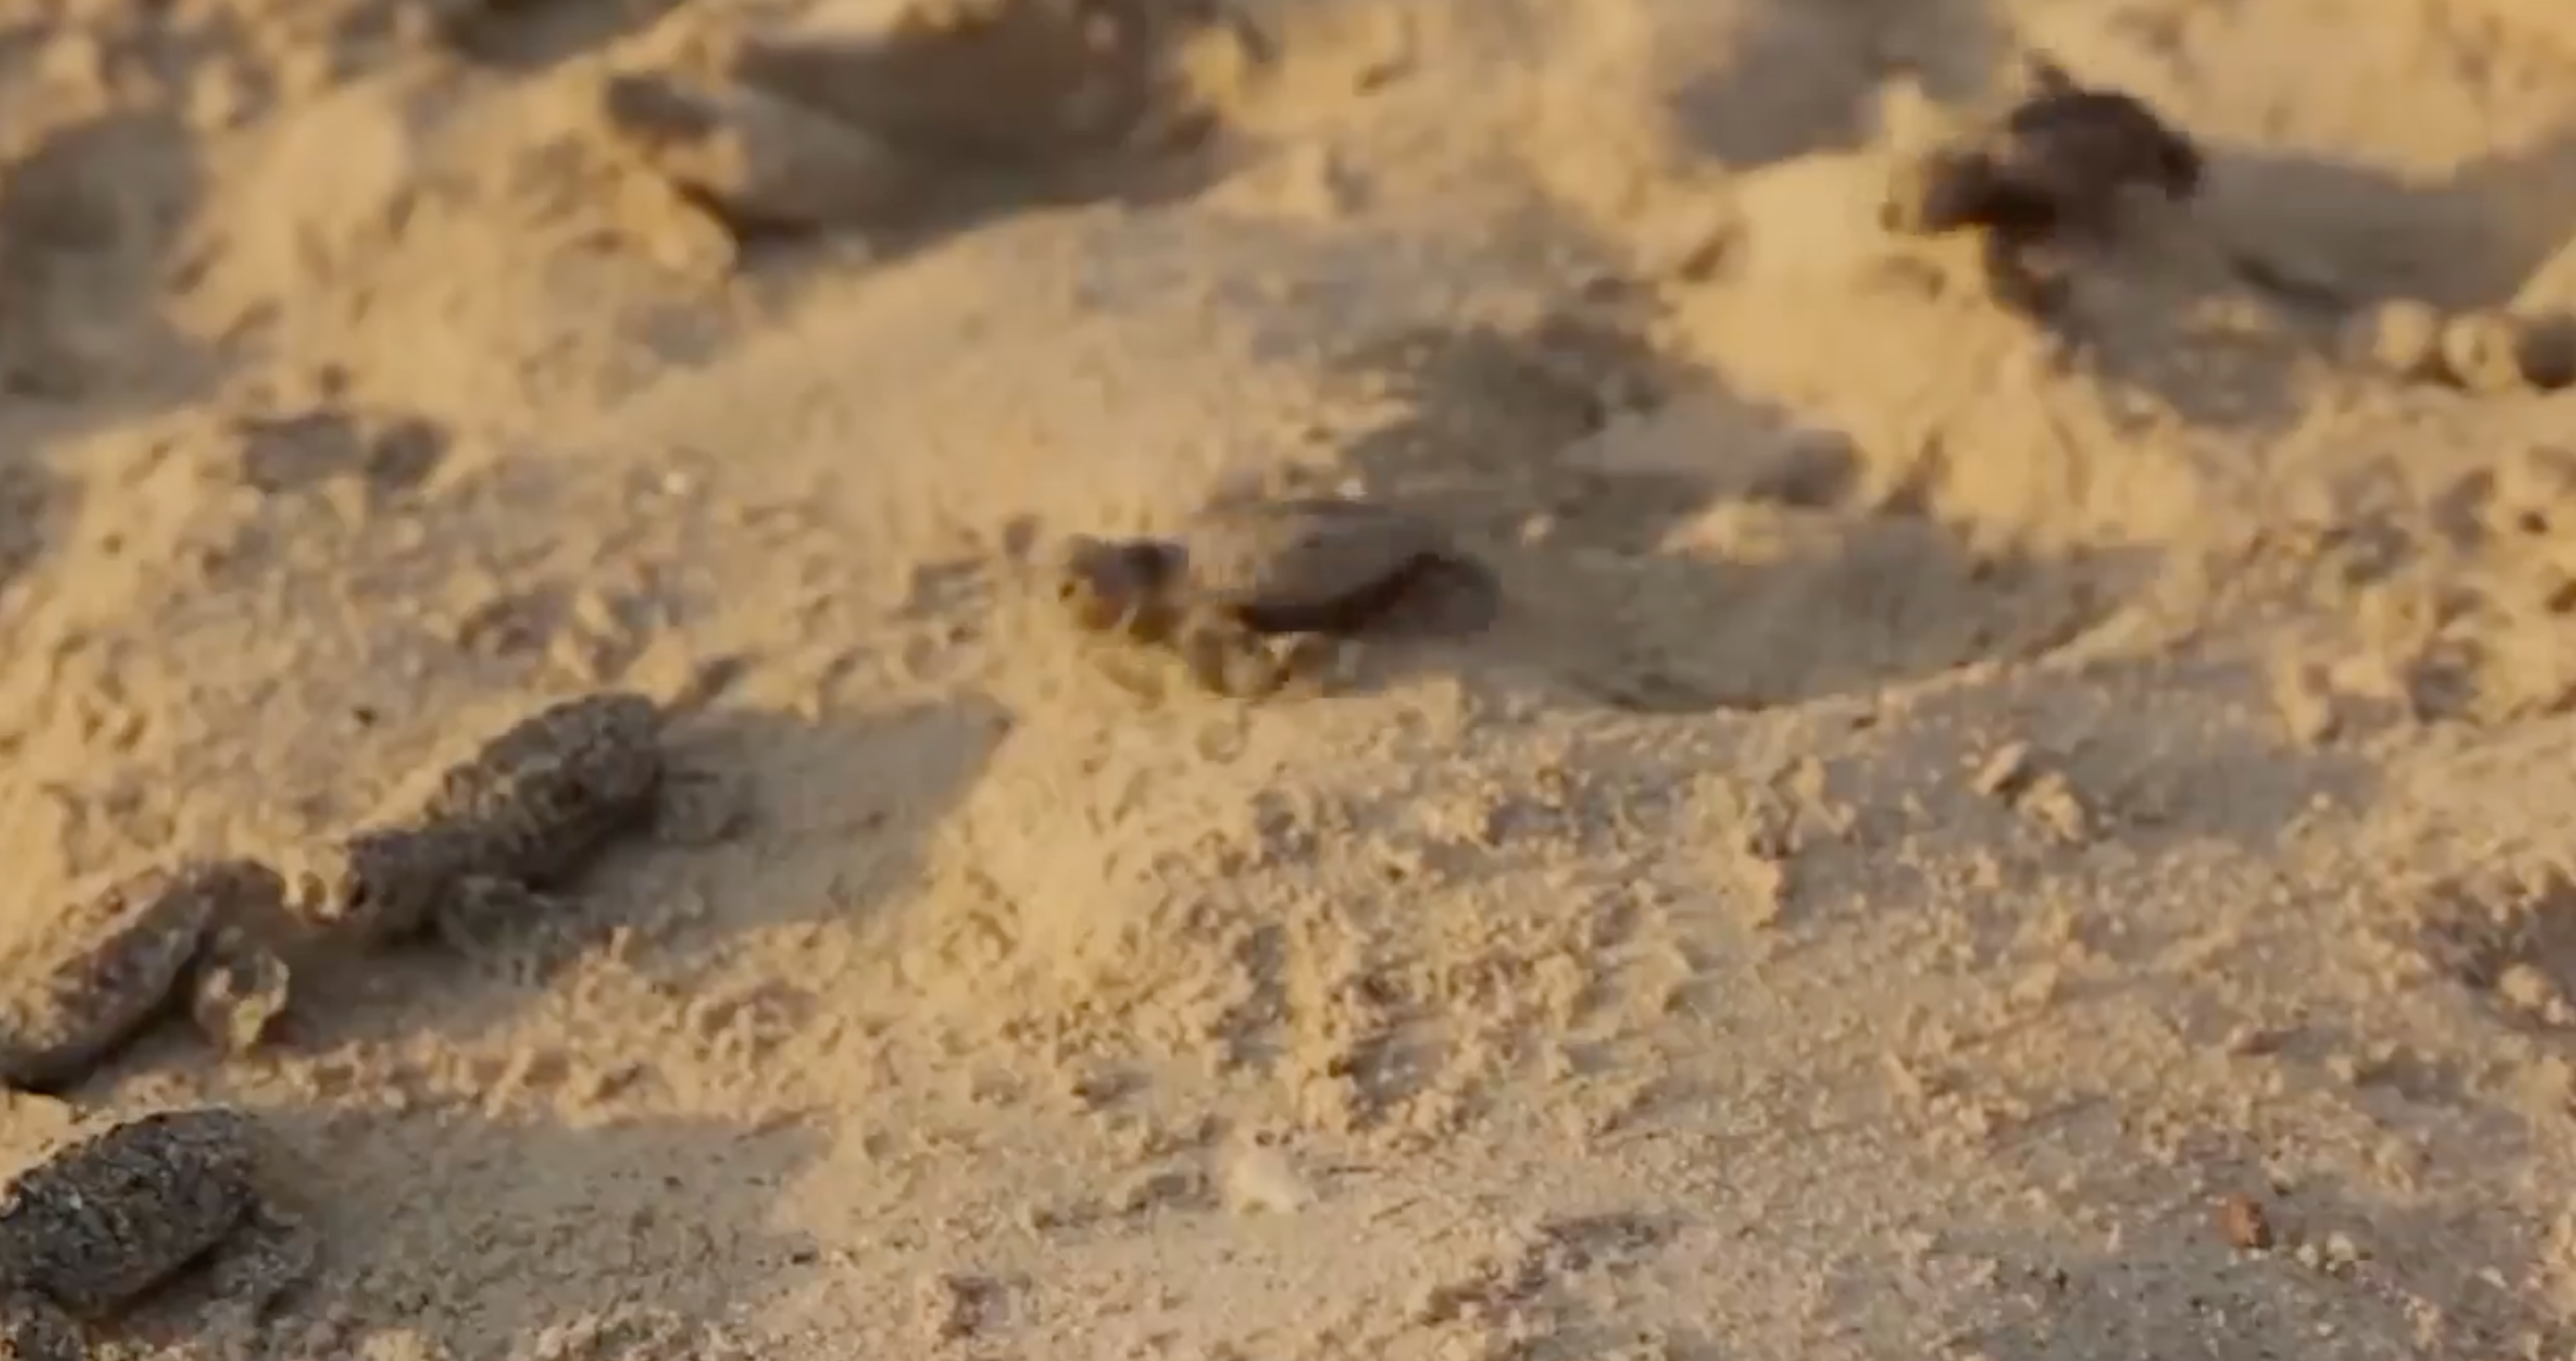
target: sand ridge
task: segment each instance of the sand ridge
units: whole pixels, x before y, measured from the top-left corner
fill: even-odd
[[[226,1100],[260,1110],[294,1151],[326,1250],[317,1280],[253,1327],[180,1290],[97,1332],[100,1354],[506,1358],[904,1355],[1186,1357],[2564,1357],[2576,1353],[2576,895],[2567,886],[2569,397],[2389,372],[2384,305],[2547,311],[2576,228],[2576,52],[2553,8],[2120,2],[1434,4],[985,6],[201,1],[0,5],[0,830],[23,924],[93,879],[180,850],[275,855],[401,799],[406,782],[545,700],[615,685],[709,700],[669,734],[672,766],[714,810],[693,835],[613,852],[522,961],[407,950],[325,968],[271,1045],[228,1061],[170,1029],[63,1096],[0,1105],[0,1146],[32,1153],[83,1113]],[[1083,643],[1029,586],[1040,547],[1065,532],[1159,532],[1224,485],[1354,489],[1434,517],[1495,567],[1507,606],[1486,634],[1385,656],[1349,694],[1246,706],[1202,696]],[[2009,81],[2028,50],[2148,99],[2205,144],[2210,183],[2079,273],[2074,348],[1991,306],[1961,251],[1875,228],[1888,158]]]

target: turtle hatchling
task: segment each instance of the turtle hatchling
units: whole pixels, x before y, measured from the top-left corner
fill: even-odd
[[[1984,119],[1957,138],[1903,160],[1894,168],[1879,214],[1884,229],[1923,237],[1976,229],[1984,233],[1984,264],[1990,289],[2006,302],[2046,311],[2065,293],[2062,273],[2037,267],[2030,258],[2035,249],[2075,231],[2099,240],[2110,237],[2122,195],[2131,188],[2149,188],[2178,203],[2197,195],[2204,175],[2203,157],[2188,137],[2162,120],[2146,103],[2122,92],[2081,86],[2053,62],[2035,58],[2029,64],[2025,92],[2002,116]]]
[[[403,941],[436,931],[461,946],[507,918],[545,910],[540,892],[576,879],[611,841],[653,820],[665,774],[658,704],[640,692],[608,691],[549,704],[488,739],[471,755],[444,770],[417,812],[308,852],[295,877],[296,906],[321,924],[371,944]]]
[[[1882,224],[1892,230],[1928,235],[1977,228],[2028,238],[2050,234],[2069,224],[2106,225],[2120,192],[2132,187],[2150,188],[2177,202],[2197,195],[2205,172],[2202,155],[2191,140],[2136,97],[2114,90],[2083,86],[2051,61],[2035,57],[2028,64],[2026,90],[2000,117],[1984,119],[1957,137],[1899,165],[1881,210]]]
[[[257,1044],[286,1002],[288,969],[244,924],[277,913],[284,887],[276,872],[254,860],[190,858],[129,874],[26,924],[0,947],[0,1082],[28,1090],[52,1090],[75,1083],[172,1007],[183,990],[195,993],[187,1008],[201,1030],[229,1051]]]
[[[216,1299],[256,1315],[308,1276],[317,1256],[315,1238],[296,1216],[272,1203],[266,1191],[266,1131],[250,1113],[224,1106],[159,1111],[95,1123],[0,1187],[0,1341],[16,1345],[18,1357],[77,1359],[81,1350],[60,1351],[63,1341],[81,1336],[76,1320],[102,1320],[198,1262],[206,1263]]]
[[[1197,514],[1176,539],[1072,537],[1063,545],[1055,581],[1058,598],[1080,628],[1174,651],[1203,687],[1229,697],[1258,698],[1279,692],[1326,651],[1314,645],[1359,634],[1385,621],[1440,575],[1470,572],[1476,567],[1437,526],[1422,517],[1373,503],[1335,497],[1303,497],[1216,505]]]

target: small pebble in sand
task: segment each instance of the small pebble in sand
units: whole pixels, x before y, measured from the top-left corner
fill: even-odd
[[[972,1337],[1000,1323],[1008,1297],[1000,1280],[966,1273],[942,1273],[922,1278],[917,1291],[918,1310],[923,1332],[934,1343],[951,1343]]]
[[[2513,1010],[2549,1024],[2567,1024],[2576,1020],[2576,1008],[2572,1008],[2556,981],[2538,967],[2526,961],[2510,964],[2497,975],[2494,991]]]
[[[2411,381],[2435,381],[2443,376],[2443,314],[2429,304],[2408,298],[2384,302],[2363,314],[2355,327],[2353,349],[2357,356],[2387,374]]]
[[[2088,841],[2094,832],[2092,814],[2073,784],[2062,774],[2045,766],[2029,742],[2012,742],[1996,750],[1981,763],[1970,783],[1979,794],[2004,802],[2032,826],[2062,843],[2073,845]]]
[[[2004,745],[1990,754],[1980,766],[1972,780],[1972,786],[1980,795],[2010,800],[2026,790],[2037,774],[2033,749],[2029,743],[2016,741]]]
[[[2498,312],[2473,311],[2451,316],[2442,326],[2440,344],[2443,366],[2453,380],[2469,392],[2490,394],[2513,391],[2525,385],[2519,357],[2519,332],[2512,319]]]
[[[2300,662],[2282,666],[2272,675],[2271,695],[2276,713],[2291,740],[2307,747],[2329,742],[2340,732],[2344,721],[2341,700],[2329,669],[2314,662]]]
[[[1315,1194],[1284,1151],[1264,1144],[1248,1143],[1234,1150],[1224,1166],[1223,1189],[1226,1204],[1238,1213],[1292,1214],[1307,1208],[1313,1202]]]
[[[2347,353],[2373,369],[2404,381],[2451,384],[2472,393],[2490,395],[2532,390],[2552,391],[2576,382],[2576,318],[2553,315],[2526,315],[2491,309],[2475,309],[2448,315],[2421,300],[2399,299],[2378,304],[2356,319]]]
[[[2348,1271],[2368,1256],[2349,1235],[2341,1231],[2329,1232],[2322,1240],[2305,1241],[2298,1244],[2294,1254],[2301,1264],[2317,1270],[2335,1273]]]
[[[2274,1236],[2268,1217],[2260,1202],[2248,1195],[2237,1193],[2223,1198],[2218,1207],[2218,1227],[2223,1238],[2230,1246],[2242,1251],[2264,1251],[2272,1245]]]

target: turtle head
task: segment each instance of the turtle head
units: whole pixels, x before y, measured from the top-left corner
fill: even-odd
[[[285,877],[290,910],[310,925],[374,942],[416,935],[471,850],[463,828],[427,826],[367,829],[340,841],[303,848]]]
[[[364,909],[369,894],[363,873],[365,833],[350,842],[321,843],[299,847],[283,867],[287,906],[297,917],[317,925],[332,925],[351,919]]]
[[[1054,587],[1057,599],[1081,628],[1095,633],[1120,633],[1144,639],[1164,631],[1174,611],[1184,565],[1178,546],[1152,539],[1107,539],[1079,534],[1067,540],[1055,564]]]

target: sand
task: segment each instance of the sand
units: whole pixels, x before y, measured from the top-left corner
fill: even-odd
[[[825,21],[766,0],[0,0],[0,846],[21,920],[120,870],[189,849],[269,855],[358,820],[442,756],[548,699],[610,684],[713,696],[672,738],[699,834],[618,851],[514,961],[402,949],[309,971],[271,1044],[229,1060],[169,1026],[72,1091],[0,1107],[0,1145],[32,1151],[81,1113],[227,1100],[269,1115],[328,1250],[318,1279],[256,1325],[178,1289],[99,1329],[100,1355],[417,1358],[1871,1358],[2576,1358],[2576,397],[2409,381],[2353,343],[2389,299],[2457,309],[2575,303],[2576,41],[2561,1],[1272,0],[1103,53],[1052,29],[856,69],[758,38]],[[1480,637],[1374,651],[1343,692],[1238,705],[1078,641],[1029,586],[1051,536],[1164,529],[1219,488],[1343,486],[1430,512],[1495,564],[1505,607]],[[2027,50],[2150,100],[2208,146],[2204,198],[2158,209],[2081,274],[2071,349],[1981,298],[1947,243],[1892,240],[1871,215],[1886,158],[1949,110],[2007,88]],[[891,5],[837,0],[844,30],[886,24]]]

